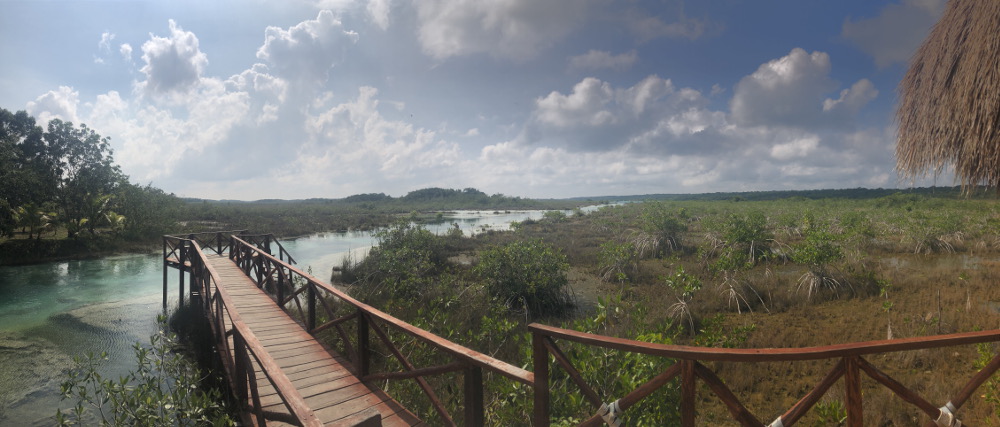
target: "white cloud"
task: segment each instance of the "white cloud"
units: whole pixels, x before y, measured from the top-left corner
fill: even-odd
[[[635,49],[618,55],[614,55],[607,51],[591,50],[584,54],[570,58],[570,69],[610,69],[620,71],[628,70],[638,59],[638,55]]]
[[[118,53],[122,54],[122,59],[123,59],[130,64],[132,63],[132,45],[126,43],[122,43],[118,48]]]
[[[847,118],[855,116],[861,108],[877,97],[878,92],[874,87],[873,83],[867,79],[861,79],[848,89],[843,89],[840,93],[840,97],[836,100],[828,98],[823,103],[823,111],[829,113],[838,114]]]
[[[101,51],[105,53],[110,53],[111,46],[111,42],[116,38],[115,34],[108,32],[104,32],[101,36],[101,40],[99,41],[98,46]]]
[[[816,150],[819,144],[819,138],[814,135],[804,137],[785,143],[778,144],[771,147],[770,156],[778,160],[787,160],[804,157]]]
[[[836,88],[836,83],[830,78],[831,62],[828,54],[821,52],[808,53],[800,48],[795,48],[788,55],[763,64],[752,74],[741,79],[730,102],[730,108],[734,122],[741,125],[809,127],[840,125],[849,122],[858,111],[876,96],[877,92],[870,81],[863,79],[841,92],[840,98],[833,100],[824,96]]]
[[[593,77],[588,77],[575,85],[571,94],[567,95],[554,91],[545,97],[536,100],[536,110],[534,115],[539,122],[557,127],[586,126],[598,126],[611,123],[615,119],[614,114],[605,108],[610,103],[614,100],[614,92],[609,84]]]
[[[145,42],[142,46],[144,65],[140,70],[148,78],[139,85],[149,93],[158,94],[182,93],[189,90],[197,84],[208,61],[207,56],[200,51],[197,37],[191,32],[185,31],[172,20],[169,20],[170,38],[151,35],[151,39]]]
[[[380,29],[385,30],[389,27],[390,14],[392,7],[392,0],[368,0],[366,9],[373,23],[375,23]]]
[[[901,2],[889,4],[882,9],[877,17],[857,20],[847,19],[843,23],[841,36],[857,45],[859,49],[872,56],[879,69],[893,64],[907,62],[943,12],[946,0],[902,0]]]
[[[587,17],[591,5],[589,0],[420,0],[414,2],[418,19],[418,39],[425,53],[439,59],[472,54],[487,53],[497,57],[522,61],[533,57],[541,51],[564,38],[573,30],[581,26]]]
[[[79,101],[79,92],[70,87],[65,86],[61,86],[56,90],[50,91],[40,96],[34,101],[28,102],[26,110],[37,119],[38,123],[42,125],[55,118],[76,123],[80,122],[77,112]]]
[[[304,21],[287,29],[270,26],[265,30],[265,42],[257,51],[257,58],[271,64],[274,71],[280,76],[294,82],[302,81],[309,84],[323,83],[327,80],[329,71],[341,58],[346,47],[358,41],[358,33],[344,29],[340,20],[334,13],[328,10],[318,12],[316,19]]]

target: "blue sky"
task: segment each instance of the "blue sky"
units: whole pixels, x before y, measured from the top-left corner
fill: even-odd
[[[22,1],[0,0],[0,108],[28,111],[43,122],[55,117],[86,124],[112,140],[116,160],[134,181],[151,184],[182,196],[237,199],[339,197],[375,191],[397,196],[423,187],[478,188],[486,192],[532,197],[566,197],[629,194],[907,186],[893,172],[895,90],[910,56],[943,11],[944,0],[704,0],[480,0]]]

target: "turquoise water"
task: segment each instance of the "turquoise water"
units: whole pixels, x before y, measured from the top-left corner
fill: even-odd
[[[134,364],[132,345],[137,342],[148,342],[148,336],[157,332],[156,315],[162,313],[162,291],[163,265],[159,253],[11,267],[0,266],[0,426],[51,425],[57,408],[68,407],[70,402],[61,402],[58,395],[59,385],[75,354],[107,352],[109,358],[104,373],[116,377],[127,372]],[[318,279],[328,280],[333,266],[339,266],[343,257],[350,253],[361,257],[375,242],[370,232],[348,232],[344,233],[321,233],[281,242],[303,269],[310,269]],[[431,232],[444,233],[456,223],[467,236],[488,229],[508,229],[511,222],[542,218],[543,211],[485,212],[449,212],[440,224],[426,226]],[[171,269],[169,273],[169,302],[176,304],[178,271]]]

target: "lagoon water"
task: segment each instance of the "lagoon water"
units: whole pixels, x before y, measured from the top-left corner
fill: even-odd
[[[132,346],[137,342],[148,343],[148,337],[158,331],[156,316],[162,312],[162,288],[163,264],[158,254],[117,256],[91,260],[56,262],[25,266],[0,266],[0,426],[51,425],[57,408],[70,406],[71,402],[59,402],[59,385],[75,354],[107,352],[109,357],[103,372],[116,378],[131,369],[134,362]],[[301,268],[310,270],[320,280],[328,280],[333,266],[339,266],[344,255],[361,256],[375,243],[371,232],[346,232],[342,233],[322,233],[281,241]],[[464,211],[446,214],[440,223],[426,226],[432,232],[445,233],[456,224],[467,235],[490,229],[507,229],[513,221],[542,218],[543,211],[482,212]],[[176,304],[177,270],[169,270],[170,302]],[[590,212],[598,207],[584,209]]]

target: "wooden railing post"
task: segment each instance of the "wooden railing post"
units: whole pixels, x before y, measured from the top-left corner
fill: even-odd
[[[548,351],[544,343],[545,337],[538,332],[532,332],[532,343],[534,378],[534,387],[533,416],[532,424],[536,427],[545,427],[549,426],[549,357]]]
[[[844,376],[847,412],[847,426],[852,427],[861,427],[863,424],[863,409],[858,356],[845,357],[845,374]]]
[[[484,399],[482,369],[477,365],[464,369],[464,426],[484,426],[484,412],[483,401]]]
[[[165,312],[167,308],[168,282],[168,268],[167,255],[168,239],[165,235],[163,238],[163,291],[162,300],[163,298],[163,308]]]
[[[217,253],[220,257],[223,253],[222,245],[222,241],[223,237],[221,232],[219,232],[216,237]]]
[[[358,324],[357,328],[358,340],[358,356],[357,367],[359,372],[359,376],[362,377],[369,375],[370,371],[370,348],[368,319],[366,313],[359,308],[358,311]]]
[[[681,372],[681,425],[685,427],[694,427],[696,415],[695,409],[696,393],[696,389],[694,361],[690,360],[680,360],[682,369]]]
[[[179,264],[178,268],[179,272],[179,300],[178,307],[183,307],[184,303],[185,281],[185,264],[187,260],[188,245],[186,241],[181,240],[179,244]]]
[[[246,350],[246,346],[242,335],[238,332],[234,331],[233,338],[233,354],[236,378],[234,380],[234,384],[236,388],[234,391],[239,405],[246,405],[248,398],[247,377],[246,379],[247,371],[246,358],[241,357]]]
[[[311,333],[316,325],[316,285],[310,280],[307,284],[307,317],[306,321],[307,331]]]
[[[284,288],[286,279],[285,272],[282,266],[277,266],[278,272],[278,279],[276,287],[277,305],[283,308],[284,306]]]

